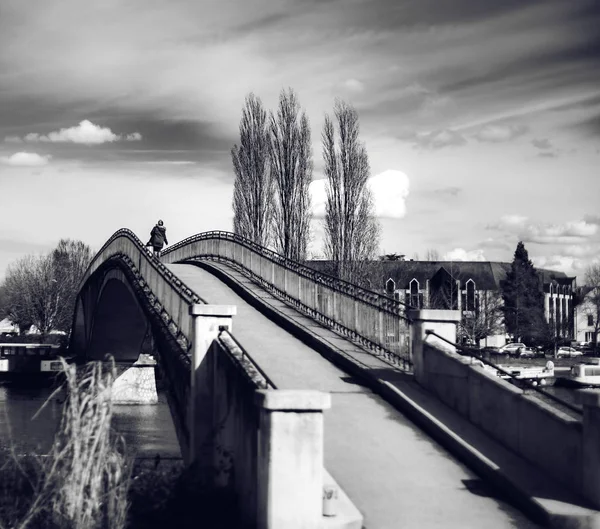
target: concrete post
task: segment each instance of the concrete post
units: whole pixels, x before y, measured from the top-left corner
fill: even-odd
[[[259,424],[257,470],[257,529],[313,529],[321,527],[323,502],[323,477],[324,429],[323,410],[331,407],[330,395],[319,391],[283,390],[258,390],[256,394],[256,403],[259,408]]]
[[[193,320],[191,371],[191,381],[189,411],[189,438],[188,464],[199,460],[202,453],[206,455],[206,465],[213,459],[209,444],[210,438],[213,433],[212,406],[213,405],[210,368],[205,361],[206,354],[211,344],[218,335],[220,327],[225,326],[230,332],[232,328],[232,316],[236,314],[236,306],[220,305],[195,304],[190,306],[189,312]]]
[[[413,364],[413,369],[416,380],[420,383],[424,383],[426,372],[423,362],[423,344],[426,338],[431,342],[443,349],[455,352],[454,348],[441,340],[434,336],[427,337],[425,330],[432,330],[441,336],[456,344],[457,334],[457,326],[461,318],[460,311],[456,310],[447,310],[423,309],[421,310],[412,310],[408,312],[408,316],[411,321],[409,327],[411,351],[411,357]]]
[[[593,503],[596,509],[600,509],[600,452],[598,448],[600,445],[600,394],[593,390],[580,390],[580,401],[583,407],[583,423],[582,436],[583,440],[582,455],[582,491],[584,496]]]

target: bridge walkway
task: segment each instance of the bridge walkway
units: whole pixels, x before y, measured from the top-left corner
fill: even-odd
[[[332,408],[325,412],[325,465],[365,517],[365,527],[369,529],[428,528],[529,528],[538,527],[521,512],[497,497],[467,468],[387,402],[269,319],[245,301],[213,274],[193,264],[166,265],[194,291],[212,304],[234,304],[239,308],[233,322],[233,333],[280,389],[313,389],[330,392],[332,396]],[[246,288],[278,311],[290,314],[296,321],[334,343],[354,350],[358,360],[377,370],[389,370],[389,366],[300,314],[258,287],[232,268],[214,263]]]

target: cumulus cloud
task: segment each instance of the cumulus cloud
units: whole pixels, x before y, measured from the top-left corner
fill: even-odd
[[[529,242],[541,244],[576,244],[597,234],[599,224],[589,222],[588,218],[576,221],[568,221],[562,224],[544,223],[538,223],[532,222],[526,217],[518,215],[506,215],[501,218],[499,223],[488,225],[488,229],[503,230],[517,235],[519,239],[525,242]]]
[[[462,248],[455,248],[443,256],[443,260],[450,261],[486,261],[486,259],[483,250],[479,249],[469,251]]]
[[[8,165],[18,167],[36,167],[46,165],[52,157],[49,155],[40,155],[36,153],[24,152],[18,152],[8,157],[0,157],[1,162]]]
[[[409,179],[407,175],[401,171],[393,170],[388,170],[371,177],[368,181],[368,185],[373,195],[376,216],[380,217],[395,218],[401,218],[405,216],[406,212],[406,199],[409,195],[410,185]],[[313,214],[316,218],[323,218],[325,215],[326,193],[326,180],[322,179],[313,181],[310,186]]]
[[[528,129],[522,125],[485,125],[476,132],[473,136],[475,139],[481,142],[498,143],[510,141],[526,133]]]
[[[416,146],[426,149],[435,150],[451,146],[458,146],[466,144],[466,139],[458,132],[448,129],[444,129],[442,130],[436,130],[429,132],[423,132],[417,133],[413,140]]]
[[[113,133],[111,129],[97,125],[88,120],[83,120],[76,126],[68,128],[63,128],[58,131],[53,131],[45,135],[37,133],[29,133],[24,136],[23,141],[28,142],[77,143],[75,144],[95,145],[122,140],[129,141],[139,141],[143,138],[139,132],[135,132],[124,136]],[[22,141],[17,137],[11,137],[13,142],[17,140]]]
[[[585,263],[580,259],[571,256],[561,255],[553,255],[549,256],[534,256],[530,258],[536,267],[565,272],[567,275],[576,275],[585,269]]]

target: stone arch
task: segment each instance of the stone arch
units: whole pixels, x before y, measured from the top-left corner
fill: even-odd
[[[150,323],[131,286],[129,278],[119,267],[115,266],[102,273],[94,274],[83,287],[78,298],[74,322],[74,332],[72,343],[75,354],[82,355],[89,360],[102,360],[109,353],[119,362],[136,361],[149,332]]]

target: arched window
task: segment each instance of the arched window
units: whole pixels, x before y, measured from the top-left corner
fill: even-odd
[[[420,308],[419,297],[419,283],[416,279],[412,279],[409,285],[410,295],[410,305],[415,308]]]
[[[394,292],[396,287],[394,280],[390,278],[390,279],[387,280],[386,285],[386,293],[390,295],[393,295]]]
[[[553,285],[551,282],[549,286],[549,292],[551,296],[553,293]]]
[[[464,310],[469,311],[475,311],[476,307],[476,303],[475,299],[476,293],[475,284],[473,280],[469,279],[466,284],[466,304]]]

